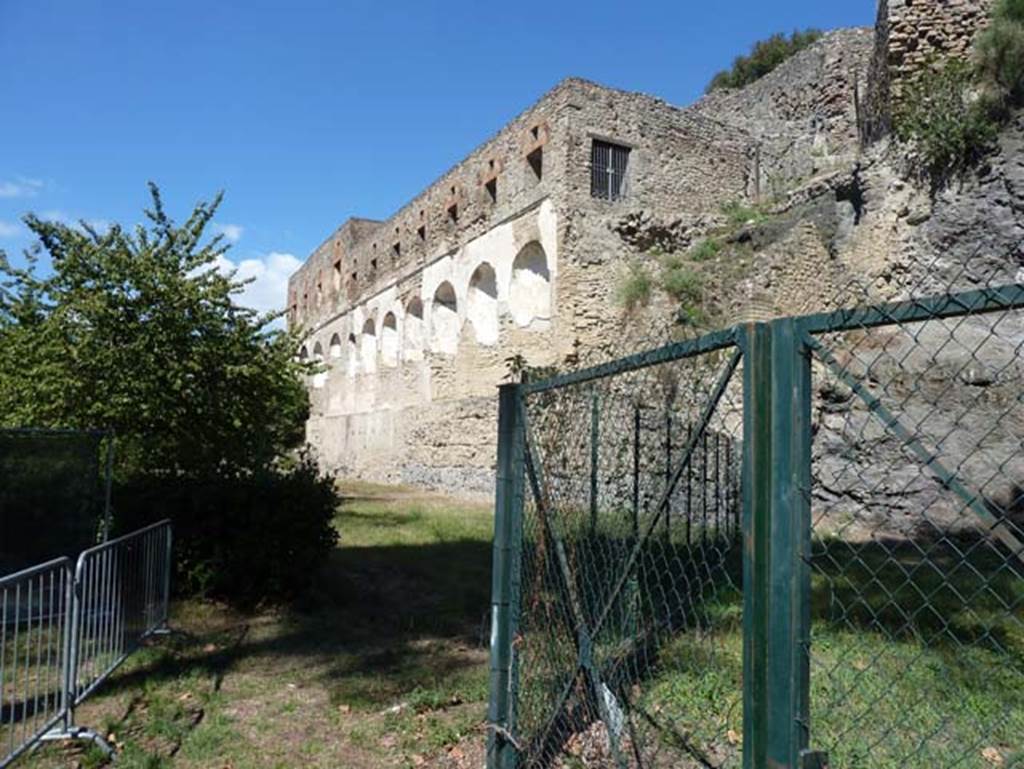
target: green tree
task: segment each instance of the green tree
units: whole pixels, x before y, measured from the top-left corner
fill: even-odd
[[[0,420],[7,425],[112,428],[116,433],[119,474],[181,475],[246,473],[264,466],[301,442],[309,402],[302,382],[303,366],[293,358],[298,340],[291,334],[270,329],[277,316],[237,306],[235,300],[246,283],[219,269],[228,247],[220,237],[203,237],[222,199],[199,203],[183,225],[176,224],[165,211],[157,186],[150,184],[152,206],[145,212],[148,223],[129,230],[116,224],[102,233],[82,223],[78,228],[28,215],[24,222],[38,239],[24,269],[13,268],[0,251],[0,364]],[[44,272],[37,268],[42,253],[48,255],[53,270]]]

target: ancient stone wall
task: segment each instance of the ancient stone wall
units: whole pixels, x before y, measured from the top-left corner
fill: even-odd
[[[892,111],[906,85],[914,80],[925,67],[952,57],[968,57],[976,36],[986,25],[994,0],[879,0],[876,28],[875,49],[870,69],[862,129],[866,139],[877,139],[890,130]]]
[[[300,354],[324,364],[310,380],[313,414],[307,430],[326,467],[350,476],[485,491],[490,488],[496,425],[496,386],[509,375],[511,358],[535,367],[558,364],[580,347],[590,349],[615,340],[620,316],[613,296],[618,274],[632,251],[611,230],[630,211],[665,220],[716,211],[725,201],[746,198],[752,186],[753,144],[745,132],[643,95],[604,88],[581,80],[567,80],[386,222],[348,221],[314,253],[290,283],[291,322],[308,330]],[[612,201],[591,196],[591,152],[594,141],[609,141],[630,150],[622,195]]]
[[[848,164],[859,149],[858,124],[860,106],[865,89],[874,40],[872,29],[854,28],[831,31],[814,45],[798,53],[767,76],[742,89],[714,91],[699,101],[693,109],[700,114],[750,132],[758,142],[757,192],[762,199],[780,195],[802,179]]]

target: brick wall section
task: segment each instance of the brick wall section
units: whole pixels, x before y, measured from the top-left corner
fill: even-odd
[[[877,139],[890,130],[892,111],[907,83],[912,82],[926,66],[951,57],[967,58],[978,32],[986,26],[994,0],[879,0],[876,28],[876,46],[869,74],[869,90],[867,95],[864,128],[866,138]]]

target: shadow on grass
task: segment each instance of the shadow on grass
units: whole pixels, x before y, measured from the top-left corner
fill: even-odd
[[[364,709],[378,709],[409,701],[428,707],[455,699],[467,701],[486,698],[486,656],[491,580],[491,544],[489,539],[462,537],[447,539],[415,504],[367,497],[346,500],[339,517],[342,539],[324,567],[314,588],[292,606],[277,610],[269,624],[265,615],[239,616],[220,629],[195,635],[177,634],[163,651],[110,681],[108,691],[127,690],[182,676],[186,672],[220,679],[237,666],[263,665],[266,670],[301,668],[320,679],[333,703]],[[389,544],[389,540],[401,539],[412,529],[435,541],[413,544]],[[363,540],[349,545],[346,529],[359,529]]]
[[[1008,552],[979,537],[966,534],[934,540],[880,539],[865,543],[852,543],[837,539],[821,539],[814,544],[812,616],[844,629],[880,633],[893,641],[911,641],[953,652],[972,645],[1016,657],[1016,665],[1024,665],[1020,655],[1024,654],[1024,566]]]

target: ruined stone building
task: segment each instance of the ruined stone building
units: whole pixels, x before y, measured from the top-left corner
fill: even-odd
[[[612,89],[579,79],[566,79],[384,222],[352,218],[335,230],[289,280],[289,324],[304,331],[300,356],[323,364],[309,382],[312,407],[307,434],[325,467],[343,476],[480,492],[492,490],[496,432],[496,389],[517,361],[539,366],[560,365],[578,350],[625,354],[634,350],[617,349],[624,314],[615,292],[631,265],[665,251],[684,250],[721,222],[727,204],[771,204],[786,227],[776,226],[768,243],[712,299],[721,303],[721,322],[736,322],[754,297],[769,296],[768,313],[797,312],[820,300],[837,270],[883,271],[879,245],[914,240],[904,212],[910,192],[899,193],[899,213],[879,201],[894,194],[882,172],[865,171],[864,140],[868,128],[885,122],[885,94],[902,78],[908,36],[920,28],[924,40],[956,52],[963,3],[930,1],[935,12],[951,14],[949,23],[920,22],[920,4],[890,0],[881,4],[877,29],[839,29],[746,89],[710,95],[684,109],[647,95]]]

